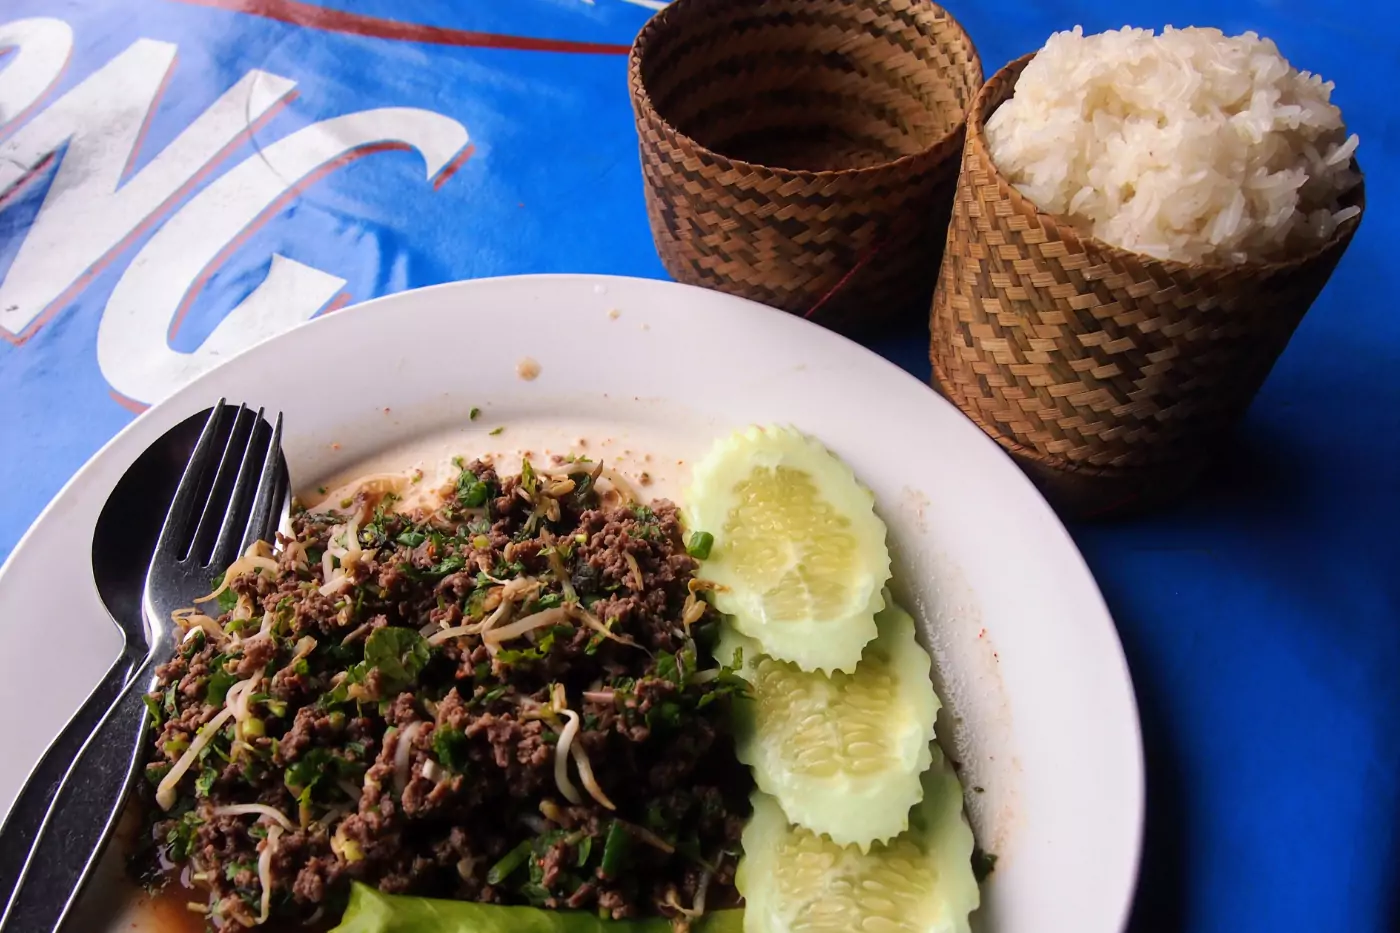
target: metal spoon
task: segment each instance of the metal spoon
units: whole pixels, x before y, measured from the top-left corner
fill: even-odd
[[[199,597],[215,574],[253,541],[270,539],[284,510],[287,492],[286,469],[280,448],[281,416],[269,427],[261,415],[241,406],[233,413],[221,399],[207,419],[166,514],[145,579],[139,632],[122,627],[127,642],[145,647],[139,665],[72,762],[45,817],[0,924],[3,933],[55,933],[65,925],[114,828],[127,793],[145,757],[142,745],[149,723],[145,700],[159,665],[173,657],[176,646],[171,611]]]
[[[63,777],[85,743],[126,684],[132,670],[147,654],[140,604],[145,578],[169,504],[212,408],[186,418],[163,435],[135,460],[113,489],[96,523],[92,548],[93,573],[98,593],[123,637],[122,653],[36,764],[0,828],[0,917],[10,900],[39,829]]]

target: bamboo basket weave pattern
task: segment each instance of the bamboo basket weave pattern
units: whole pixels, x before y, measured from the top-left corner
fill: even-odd
[[[677,281],[716,288],[841,327],[863,328],[886,312],[915,311],[930,298],[954,187],[966,110],[981,83],[981,67],[967,34],[947,13],[927,0],[676,0],[645,26],[631,52],[629,78],[639,137],[648,215],[661,260]]]
[[[1298,324],[1327,281],[1358,227],[1359,218],[1345,222],[1330,241],[1309,254],[1284,262],[1217,266],[1161,261],[1105,244],[1038,210],[1000,174],[989,158],[984,121],[1011,93],[1029,55],[996,73],[972,104],[959,184],[931,316],[931,356],[936,386],[995,439],[1041,473],[1060,471],[1060,478],[1130,492],[1135,474],[1144,488],[1173,473],[1185,476],[1200,470],[1220,436],[1240,419]],[[1364,191],[1358,187],[1348,201],[1364,207]]]

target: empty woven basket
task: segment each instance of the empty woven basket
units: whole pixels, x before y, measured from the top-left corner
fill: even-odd
[[[1063,512],[1080,517],[1151,505],[1186,488],[1207,466],[1223,435],[1239,421],[1298,324],[1325,284],[1358,228],[1360,217],[1344,222],[1332,239],[1311,253],[1284,262],[1214,265],[1161,261],[1105,244],[1038,210],[999,173],[989,156],[984,121],[1012,94],[1029,55],[996,73],[971,105],[960,179],[931,318],[931,353],[935,386],[1014,456]],[[1364,190],[1358,186],[1347,202],[1364,207]]]
[[[931,294],[951,203],[967,108],[981,83],[981,66],[969,37],[951,15],[926,0],[676,0],[644,27],[631,52],[629,78],[640,141],[647,210],[660,257],[674,279],[754,299],[847,331],[867,329],[901,313],[919,315]]]

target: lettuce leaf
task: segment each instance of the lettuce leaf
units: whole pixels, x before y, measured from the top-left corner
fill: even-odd
[[[582,911],[554,911],[523,907],[506,907],[458,901],[387,895],[356,881],[353,885],[348,906],[340,923],[330,933],[671,933],[672,923],[664,918],[614,921],[599,919],[595,914]],[[709,914],[691,926],[693,933],[742,933],[742,910],[725,910]]]

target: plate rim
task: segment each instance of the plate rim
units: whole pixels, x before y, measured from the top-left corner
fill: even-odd
[[[1114,651],[1115,673],[1126,690],[1126,703],[1132,726],[1133,752],[1128,763],[1133,779],[1130,806],[1132,812],[1130,881],[1117,907],[1118,929],[1126,930],[1141,882],[1146,823],[1146,767],[1140,706],[1122,641],[1101,589],[1082,552],[1058,515],[1008,454],[968,418],[927,383],[865,345],[799,317],[741,297],[662,279],[593,273],[542,273],[487,277],[444,282],[376,297],[317,317],[244,348],[149,407],[100,446],[55,493],[16,542],[0,567],[0,590],[4,590],[19,556],[34,546],[32,542],[79,485],[88,482],[132,436],[146,430],[150,423],[162,420],[182,400],[261,347],[281,340],[305,328],[314,328],[327,320],[378,312],[383,305],[418,300],[425,293],[469,291],[483,286],[551,284],[584,289],[614,284],[654,289],[700,293],[708,300],[721,300],[746,306],[761,313],[786,316],[856,350],[865,357],[866,364],[875,363],[924,389],[930,401],[954,413],[1001,462],[1006,483],[1021,484],[1048,525],[1088,586],[1085,596],[1090,599]]]

